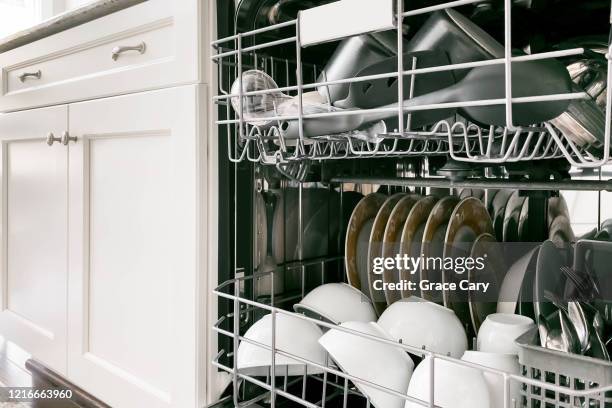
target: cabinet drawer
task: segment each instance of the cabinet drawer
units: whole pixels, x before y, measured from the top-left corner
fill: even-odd
[[[146,2],[16,49],[0,55],[2,93],[0,95],[0,111],[7,111],[114,95],[199,81],[199,56],[197,36],[197,1],[168,2],[163,0],[151,0]]]

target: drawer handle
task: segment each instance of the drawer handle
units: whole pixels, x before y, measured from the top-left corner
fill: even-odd
[[[76,142],[77,141],[77,137],[75,136],[70,136],[69,132],[65,131],[63,134],[60,141],[64,146],[67,146],[72,140],[72,142]]]
[[[146,50],[146,45],[143,41],[141,43],[135,46],[117,46],[113,48],[111,56],[114,61],[117,61],[121,54],[125,52],[132,51],[137,51],[141,54],[144,54]]]
[[[19,78],[22,83],[26,81],[29,78],[41,79],[42,74],[41,70],[39,70],[35,72],[25,72],[19,75]]]
[[[56,142],[62,142],[62,138],[59,138],[55,137],[53,133],[51,132],[47,135],[46,140],[46,142],[48,146],[54,146],[52,145]]]

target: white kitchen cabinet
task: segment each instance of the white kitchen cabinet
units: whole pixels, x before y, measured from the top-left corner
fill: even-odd
[[[68,379],[114,407],[197,407],[198,370],[204,349],[199,349],[200,324],[205,324],[198,311],[198,250],[199,154],[202,148],[198,140],[198,112],[201,87],[187,86],[166,90],[111,98],[70,105],[70,135],[77,139],[69,144],[68,254],[70,275],[69,284]]]
[[[44,140],[49,131],[58,139],[67,128],[67,106],[60,106],[0,115],[0,170],[2,180],[0,246],[0,332],[2,336],[24,348],[38,360],[60,373],[66,373],[67,269],[67,168],[68,153],[66,147],[57,142],[50,146]]]
[[[31,353],[33,357],[113,407],[181,408],[202,406],[205,402],[206,314],[201,305],[206,283],[201,272],[204,220],[202,203],[205,189],[204,86],[188,86],[0,115],[1,226],[0,299],[0,334]],[[46,136],[49,132],[60,138],[49,147]]]

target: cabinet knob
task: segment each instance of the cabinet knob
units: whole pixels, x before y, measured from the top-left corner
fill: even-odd
[[[47,135],[46,140],[47,145],[51,146],[56,142],[61,142],[62,140],[62,138],[55,137],[55,135],[51,132]]]
[[[70,136],[69,132],[65,131],[67,132],[64,132],[60,140],[62,145],[67,146],[72,140],[72,142],[76,142],[77,141],[77,137],[75,136]]]
[[[118,46],[114,47],[112,51],[111,56],[114,61],[117,61],[121,54],[122,54],[129,51],[136,51],[140,53],[140,54],[144,54],[146,50],[146,45],[143,41],[141,43],[135,46]]]

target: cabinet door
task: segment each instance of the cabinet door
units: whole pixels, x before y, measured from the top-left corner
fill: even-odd
[[[198,363],[197,275],[196,271],[197,199],[197,86],[189,86],[70,105],[70,134],[78,139],[69,145],[69,319],[68,376],[74,382],[114,407],[195,407]]]
[[[67,148],[56,141],[51,147],[45,141],[45,136],[51,131],[58,139],[67,128],[67,106],[62,106],[0,115],[0,168],[2,185],[1,212],[0,311],[0,335],[22,347],[40,361],[60,373],[65,373],[66,365],[67,242]]]

